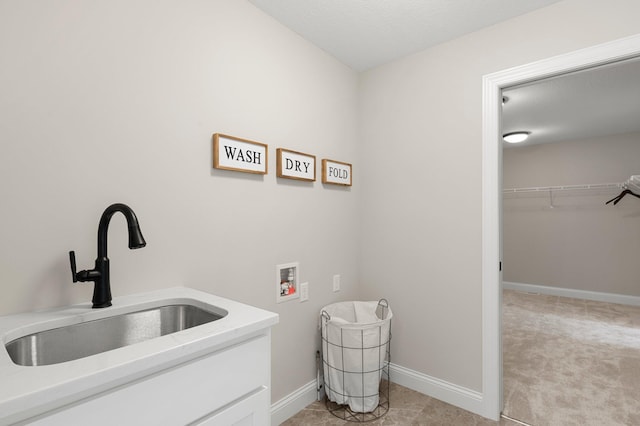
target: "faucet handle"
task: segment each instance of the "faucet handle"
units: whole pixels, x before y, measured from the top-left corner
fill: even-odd
[[[99,280],[102,275],[98,269],[87,270],[83,270],[76,272],[76,267],[75,252],[70,250],[69,255],[72,276],[72,280],[74,283],[79,282],[95,281]]]
[[[69,255],[70,263],[72,276],[72,280],[74,283],[78,281],[77,276],[76,269],[76,265],[75,252],[70,250]]]

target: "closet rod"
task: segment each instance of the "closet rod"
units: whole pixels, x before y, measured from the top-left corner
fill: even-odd
[[[503,189],[503,193],[516,193],[539,192],[557,191],[576,190],[588,190],[597,189],[601,190],[608,189],[621,189],[626,187],[627,183],[605,183],[601,184],[592,184],[574,185],[552,186],[539,187],[517,188],[511,188]]]

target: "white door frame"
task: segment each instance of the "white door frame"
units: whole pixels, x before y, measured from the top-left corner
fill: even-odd
[[[640,34],[525,65],[490,74],[483,77],[483,137],[482,164],[483,171],[482,186],[482,339],[483,344],[482,379],[482,415],[494,420],[498,420],[503,406],[502,382],[501,311],[501,275],[499,271],[499,264],[501,260],[501,219],[502,165],[501,161],[502,147],[500,128],[501,89],[511,86],[589,68],[634,57],[640,56]]]

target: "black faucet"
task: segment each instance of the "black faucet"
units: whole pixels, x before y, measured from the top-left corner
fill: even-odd
[[[93,308],[102,308],[111,306],[111,295],[109,273],[109,260],[107,256],[107,233],[110,220],[114,213],[119,212],[123,213],[127,221],[128,226],[129,248],[134,249],[145,247],[146,243],[140,229],[136,215],[131,208],[124,204],[117,203],[108,207],[103,213],[100,220],[98,230],[98,253],[95,263],[95,268],[91,270],[83,270],[76,273],[75,251],[70,251],[69,253],[73,282],[83,282],[94,281],[93,304]]]

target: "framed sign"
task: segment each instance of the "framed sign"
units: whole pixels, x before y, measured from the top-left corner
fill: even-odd
[[[277,156],[277,176],[280,177],[308,181],[316,181],[316,169],[315,156],[289,150],[279,148],[276,150]]]
[[[276,299],[277,303],[283,302],[292,299],[299,298],[299,288],[298,284],[299,272],[299,262],[294,262],[285,264],[277,265],[276,270],[276,293],[277,297]]]
[[[267,174],[268,152],[268,145],[232,136],[217,133],[213,135],[213,167],[218,169],[231,170],[257,174]]]
[[[325,183],[347,186],[352,186],[352,164],[326,159],[322,159],[322,182]]]

